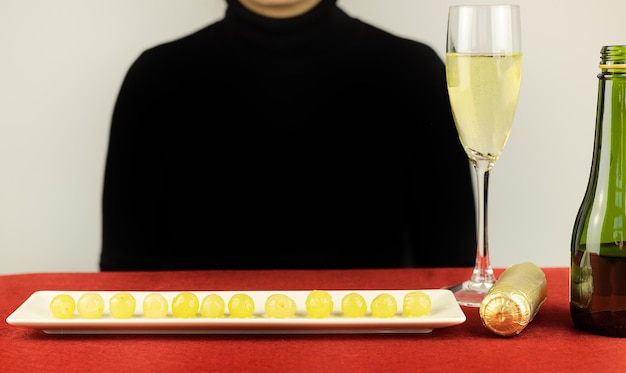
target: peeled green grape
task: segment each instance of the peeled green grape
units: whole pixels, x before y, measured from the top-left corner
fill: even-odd
[[[397,303],[394,297],[388,293],[380,294],[373,299],[370,307],[373,317],[384,318],[388,318],[392,317],[396,314],[397,310]]]
[[[134,314],[136,306],[136,301],[133,295],[127,292],[118,292],[112,296],[109,300],[109,308],[111,315],[115,318],[130,318]]]
[[[285,318],[294,317],[296,310],[296,302],[292,299],[286,295],[282,294],[271,294],[267,299],[265,303],[265,312],[268,317],[277,318]]]
[[[430,313],[431,305],[431,297],[424,292],[420,291],[408,292],[410,293],[405,294],[403,302],[403,316],[408,317],[419,317],[428,315]]]
[[[202,317],[211,318],[220,318],[224,316],[225,306],[225,302],[222,297],[216,294],[207,294],[203,299],[200,308],[200,313]]]
[[[333,311],[334,305],[331,295],[327,292],[323,290],[313,290],[307,296],[305,305],[309,317],[318,318],[324,318],[329,317],[330,313]]]
[[[52,299],[50,303],[50,310],[53,316],[57,318],[64,319],[72,319],[73,315],[76,308],[76,303],[72,296],[65,294],[59,294]]]
[[[247,294],[240,293],[232,296],[228,303],[228,307],[231,317],[238,318],[247,318],[252,316],[254,312],[255,308],[254,300]]]
[[[144,299],[142,303],[143,312],[145,317],[150,318],[164,318],[167,316],[168,308],[168,302],[166,298],[162,295],[158,293],[149,293]]]
[[[79,299],[77,303],[77,307],[79,315],[83,318],[93,319],[102,317],[103,312],[105,303],[103,298],[100,294],[96,293],[84,293]]]
[[[191,318],[196,317],[199,307],[199,301],[198,297],[194,294],[190,292],[182,292],[175,296],[172,302],[172,312],[174,317],[181,318]]]
[[[342,304],[341,302],[342,311],[345,317],[362,317],[366,314],[367,308],[367,304],[364,298],[360,294],[356,293],[349,293],[342,298]]]

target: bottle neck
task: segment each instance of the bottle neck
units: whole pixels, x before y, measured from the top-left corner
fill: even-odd
[[[599,75],[595,134],[593,156],[589,180],[583,202],[576,219],[575,229],[573,234],[574,252],[582,252],[604,256],[626,257],[626,46],[608,46],[601,49],[600,73]]]
[[[601,48],[601,59],[600,66],[607,65],[605,66],[626,65],[626,45],[614,45],[612,46],[605,46]]]
[[[588,212],[592,220],[601,222],[600,229],[585,233],[586,239],[593,242],[615,243],[615,246],[603,247],[603,255],[618,255],[622,245],[617,242],[626,242],[626,178],[626,70],[620,71],[614,64],[604,70],[598,75],[599,81],[598,100],[596,118],[596,131],[592,167],[591,183],[595,185],[588,191],[596,195],[589,200],[591,204]]]
[[[601,52],[601,58],[600,62],[599,67],[602,71],[598,76],[600,79],[607,78],[613,74],[626,74],[626,46],[617,45],[619,46],[606,46],[602,47]]]
[[[626,74],[626,64],[601,64],[597,66],[601,69],[601,73],[597,77],[601,78],[604,76],[609,76],[615,74],[619,75],[623,75]]]
[[[616,71],[622,70],[626,70],[626,64],[600,64],[599,67],[600,68],[603,70],[618,70]]]

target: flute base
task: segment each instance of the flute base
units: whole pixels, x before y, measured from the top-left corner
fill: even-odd
[[[481,302],[487,294],[489,290],[493,285],[493,283],[485,282],[475,282],[468,280],[446,288],[452,291],[459,305],[470,307],[480,307]]]

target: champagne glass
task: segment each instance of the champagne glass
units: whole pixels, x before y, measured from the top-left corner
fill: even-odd
[[[477,307],[496,280],[490,263],[488,239],[487,209],[488,183],[490,171],[500,156],[509,136],[517,104],[521,80],[521,70],[522,64],[520,14],[518,5],[461,5],[449,7],[446,54],[446,73],[449,96],[459,138],[476,174],[475,199],[477,206],[477,245],[475,266],[469,279],[450,288],[454,293],[459,304],[472,307]]]

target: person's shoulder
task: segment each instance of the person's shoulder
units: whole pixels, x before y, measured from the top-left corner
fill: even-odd
[[[216,35],[222,21],[218,21],[187,34],[159,44],[156,44],[141,51],[132,64],[128,73],[136,78],[151,79],[157,75],[161,79],[176,79],[180,74],[193,73],[203,69],[201,65],[208,71],[217,69],[211,65],[222,59],[214,57],[220,54],[221,46]]]
[[[359,21],[364,33],[369,41],[389,50],[398,53],[405,53],[417,56],[433,58],[438,58],[435,50],[429,45],[423,42],[398,35],[367,22]]]
[[[140,59],[177,60],[184,60],[200,53],[205,53],[210,52],[212,48],[217,46],[216,36],[216,31],[220,26],[221,20],[182,36],[150,47],[141,52]]]
[[[361,48],[367,48],[378,54],[383,54],[392,58],[397,58],[400,62],[403,59],[408,59],[412,61],[429,61],[437,63],[442,60],[433,47],[426,43],[418,40],[398,35],[381,27],[347,14],[343,12],[347,22],[351,23],[351,29],[357,30],[358,38]]]

